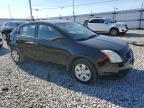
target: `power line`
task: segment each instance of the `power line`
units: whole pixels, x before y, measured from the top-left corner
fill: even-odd
[[[104,0],[106,1],[95,2],[91,3],[77,4],[74,5],[75,7],[86,6],[99,4],[112,2],[119,1],[117,0]],[[60,9],[73,7],[73,5],[66,5],[64,6],[52,6],[48,8],[39,8],[39,10],[52,9],[59,9],[60,7]],[[35,6],[42,6],[40,5],[32,5]]]

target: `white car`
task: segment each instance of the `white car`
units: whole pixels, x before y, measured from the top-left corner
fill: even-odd
[[[84,21],[83,24],[83,25],[96,32],[110,33],[111,35],[115,35],[115,36],[119,34],[120,33],[126,33],[128,30],[128,26],[126,24],[118,22],[115,22],[109,19],[103,18],[91,18],[89,19]]]
[[[3,45],[3,41],[1,33],[0,36],[0,49]]]

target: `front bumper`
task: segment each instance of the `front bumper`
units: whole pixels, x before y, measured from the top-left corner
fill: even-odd
[[[128,31],[128,27],[120,27],[119,30],[120,33],[126,33]]]
[[[99,75],[110,75],[119,73],[123,71],[128,70],[132,68],[134,64],[134,57],[133,53],[131,49],[129,49],[125,54],[124,52],[124,56],[123,54],[124,58],[123,61],[125,62],[116,63],[112,63],[108,60],[103,61],[103,62],[96,65],[96,69],[97,69]]]
[[[127,70],[132,68],[134,63],[134,60],[132,60],[130,64],[129,62],[123,63],[106,63],[105,65],[98,67],[97,66],[98,72],[98,74],[101,75],[110,75],[119,73],[123,71],[123,70]]]

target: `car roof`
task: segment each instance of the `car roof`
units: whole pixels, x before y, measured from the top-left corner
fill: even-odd
[[[36,20],[34,21],[30,21],[26,23],[48,23],[52,24],[63,23],[69,23],[73,21],[61,20]]]
[[[92,17],[94,18],[89,18],[89,20],[96,19],[105,19],[107,18],[99,17]]]
[[[18,23],[27,22],[25,21],[6,21],[8,22],[4,22],[6,23],[13,22]]]

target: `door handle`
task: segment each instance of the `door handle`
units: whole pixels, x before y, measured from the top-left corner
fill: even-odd
[[[34,42],[26,42],[24,43],[30,44],[34,44]]]
[[[32,42],[24,42],[28,44],[39,45],[38,43]]]

